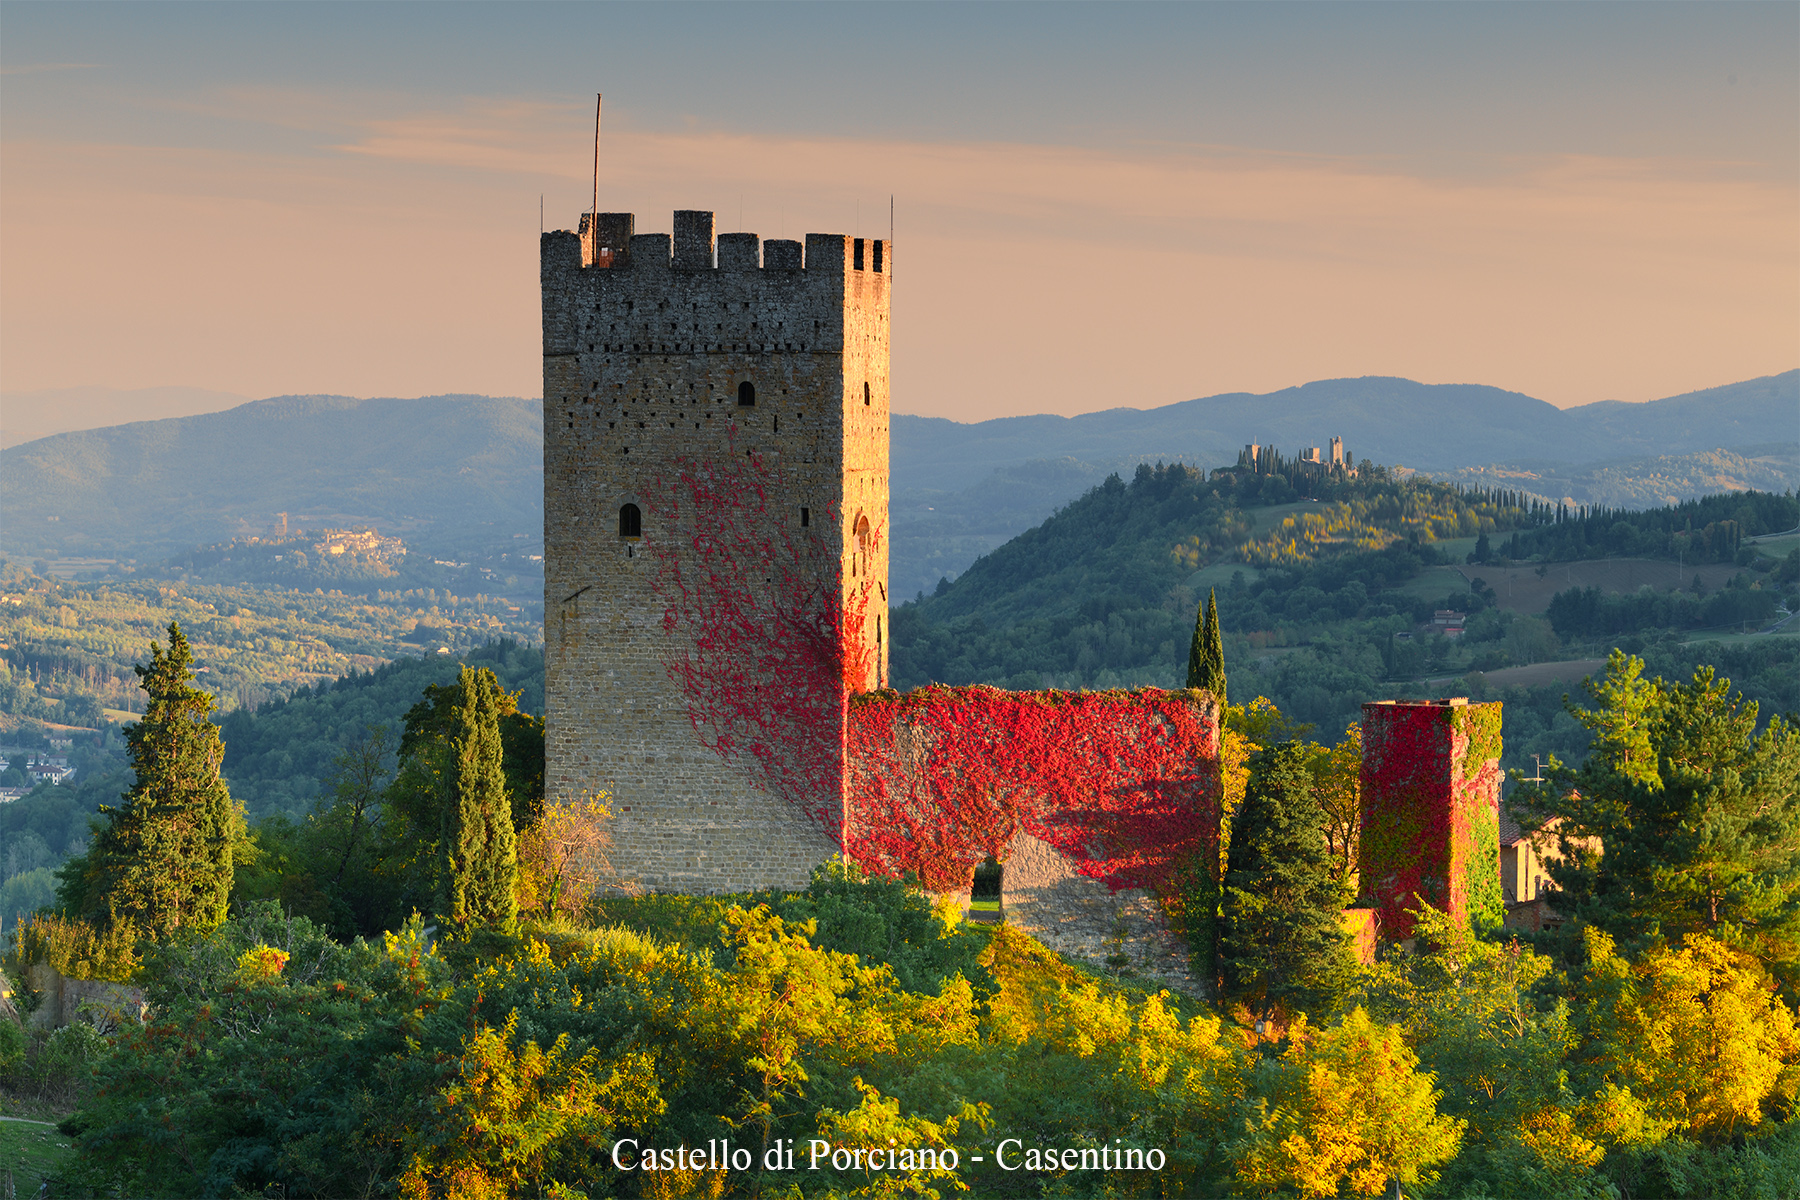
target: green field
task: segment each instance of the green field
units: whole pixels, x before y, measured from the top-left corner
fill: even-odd
[[[1792,534],[1783,536],[1757,538],[1753,545],[1760,555],[1781,560],[1800,545],[1800,534]]]
[[[1757,642],[1765,642],[1771,638],[1800,636],[1800,621],[1789,622],[1787,627],[1774,634],[1758,633],[1745,634],[1741,633],[1701,633],[1685,641],[1683,645],[1694,645],[1703,643],[1729,645],[1738,645]]]
[[[1432,543],[1433,547],[1443,554],[1452,562],[1463,562],[1475,549],[1478,542],[1477,536],[1460,538],[1439,540]]]
[[[1403,595],[1436,600],[1455,592],[1466,592],[1470,590],[1468,580],[1455,567],[1433,567],[1422,571],[1418,576],[1394,589]]]
[[[34,1196],[67,1165],[73,1156],[70,1140],[52,1125],[16,1118],[0,1118],[0,1171],[10,1174],[11,1187],[6,1194],[22,1197]]]

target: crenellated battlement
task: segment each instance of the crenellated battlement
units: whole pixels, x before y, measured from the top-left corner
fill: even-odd
[[[772,239],[765,242],[752,233],[713,234],[714,214],[703,210],[676,210],[673,215],[673,234],[635,232],[635,213],[583,214],[577,231],[544,234],[546,250],[555,245],[558,259],[566,259],[570,248],[576,249],[576,265],[583,269],[642,269],[686,272],[717,271],[802,271],[840,276],[848,272],[890,275],[892,271],[892,246],[887,240],[857,238],[839,234],[808,234],[804,241]],[[573,247],[557,243],[573,238]]]

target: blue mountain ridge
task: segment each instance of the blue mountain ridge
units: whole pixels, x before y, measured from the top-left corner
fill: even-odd
[[[961,571],[982,554],[1032,526],[1115,470],[1128,473],[1139,461],[1180,461],[1205,468],[1231,464],[1246,442],[1267,443],[1291,453],[1341,435],[1354,458],[1491,482],[1534,464],[1564,476],[1583,465],[1612,463],[1611,476],[1631,476],[1631,460],[1755,446],[1764,479],[1776,479],[1800,457],[1800,370],[1641,404],[1606,402],[1564,410],[1520,393],[1477,385],[1431,385],[1390,377],[1321,380],[1263,395],[1233,392],[1150,409],[1115,408],[1073,417],[1034,414],[968,424],[897,413],[892,419],[891,594],[903,598]],[[212,413],[57,434],[0,451],[0,550],[17,555],[95,555],[148,560],[264,528],[279,511],[311,525],[363,522],[448,551],[467,539],[542,534],[542,404],[534,399],[454,395],[404,399],[298,395],[271,398]]]

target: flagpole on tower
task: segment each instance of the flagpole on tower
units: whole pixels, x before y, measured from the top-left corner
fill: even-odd
[[[598,188],[598,173],[600,142],[602,93],[596,93],[596,120],[594,146],[593,187],[590,226],[591,235],[597,236]]]

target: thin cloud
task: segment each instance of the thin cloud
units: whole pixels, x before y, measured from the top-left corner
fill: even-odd
[[[0,66],[0,75],[20,75],[73,70],[96,69],[104,65],[96,63],[36,63]]]
[[[715,131],[656,133],[609,127],[602,148],[602,207],[635,210],[642,230],[666,229],[672,208],[714,208],[721,227],[787,238],[818,231],[886,235],[888,193],[899,197],[896,258],[907,295],[896,315],[896,404],[906,411],[963,417],[1159,404],[1217,391],[1265,391],[1314,378],[1367,374],[1498,384],[1565,405],[1613,396],[1643,400],[1791,368],[1797,359],[1795,187],[1744,176],[1726,162],[1566,156],[1485,158],[1467,174],[1416,171],[1390,157],[1307,156],[1229,147],[1144,143],[1102,149],[1034,144],[754,136]],[[589,202],[591,107],[500,98],[420,111],[270,90],[246,95],[237,113],[331,131],[306,153],[11,143],[7,174],[5,357],[16,386],[53,386],[75,360],[126,387],[149,372],[250,395],[313,390],[375,395],[467,390],[529,394],[537,362],[535,242],[540,191],[549,228],[568,227]],[[92,233],[122,206],[156,233],[124,267]],[[88,332],[97,321],[122,331],[97,362]],[[278,230],[270,269],[245,273],[243,262],[266,257]]]

